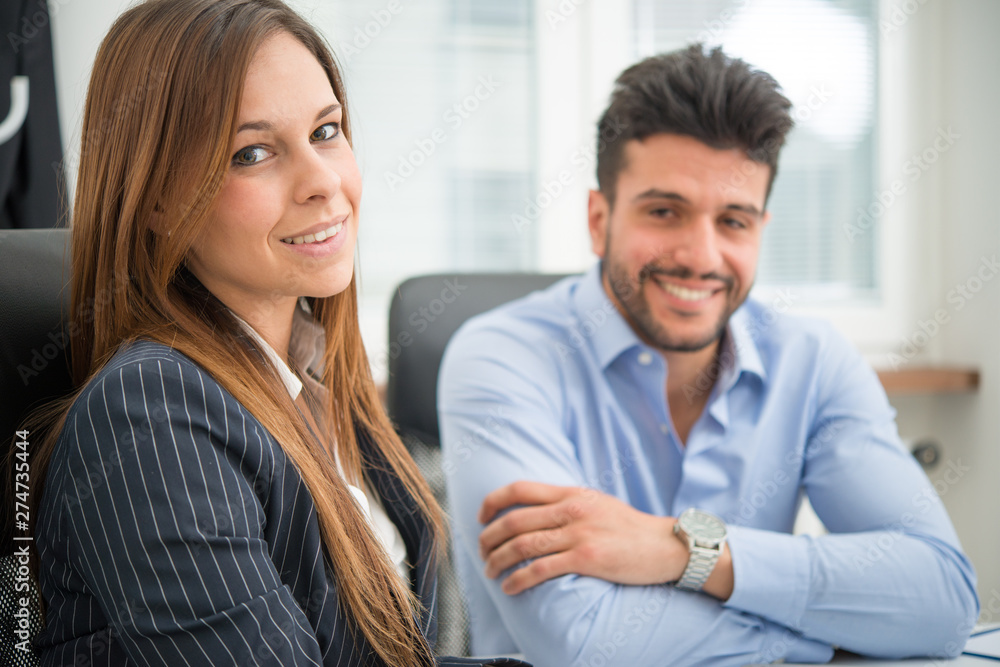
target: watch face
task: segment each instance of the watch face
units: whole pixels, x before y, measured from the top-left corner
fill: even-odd
[[[681,526],[687,534],[700,541],[718,542],[726,538],[726,528],[724,522],[710,513],[694,509],[683,512],[679,520]]]

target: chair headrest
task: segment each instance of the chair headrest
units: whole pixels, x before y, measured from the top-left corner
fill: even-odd
[[[425,441],[436,443],[439,437],[436,401],[438,371],[446,345],[454,333],[467,319],[537,290],[543,289],[567,276],[558,274],[501,273],[479,273],[475,274],[444,274],[420,276],[406,280],[396,290],[390,305],[389,328],[387,406],[390,416],[401,431],[412,432]]]

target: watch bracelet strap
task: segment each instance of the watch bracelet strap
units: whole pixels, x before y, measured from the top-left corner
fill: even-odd
[[[711,573],[721,553],[721,544],[720,548],[712,549],[696,546],[692,546],[688,563],[681,578],[676,583],[676,588],[693,591],[700,591]]]

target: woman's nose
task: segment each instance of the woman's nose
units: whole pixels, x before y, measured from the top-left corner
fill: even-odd
[[[294,165],[294,198],[297,203],[305,203],[313,198],[330,199],[341,189],[341,177],[337,168],[338,162],[327,158],[311,144],[308,149],[302,149],[293,157]]]

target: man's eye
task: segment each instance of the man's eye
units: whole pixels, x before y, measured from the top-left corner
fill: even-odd
[[[243,166],[247,166],[255,164],[261,161],[267,157],[267,152],[263,147],[257,146],[250,146],[241,149],[235,153],[232,161],[234,165]]]
[[[331,122],[323,125],[314,130],[310,137],[312,141],[323,141],[335,138],[339,133],[339,123]]]
[[[729,227],[735,229],[744,229],[748,226],[742,220],[734,218],[725,218],[723,222]]]
[[[673,214],[673,209],[669,208],[657,208],[650,211],[651,215],[662,218],[667,217]]]

